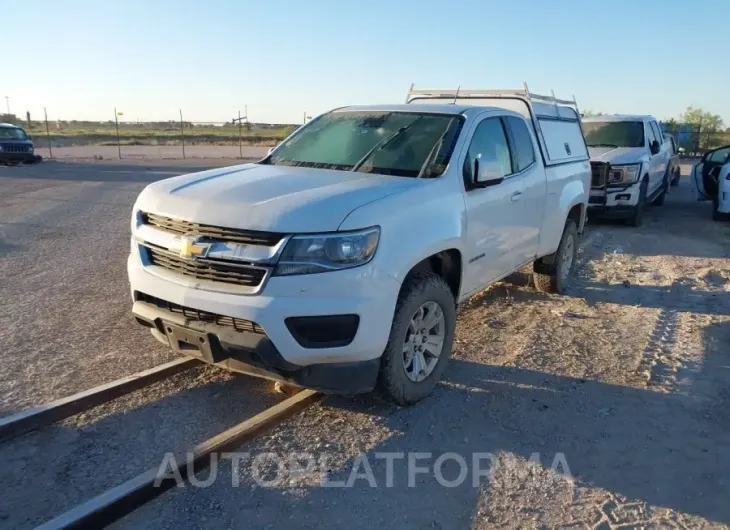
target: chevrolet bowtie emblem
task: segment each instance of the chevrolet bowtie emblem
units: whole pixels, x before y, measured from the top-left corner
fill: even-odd
[[[206,257],[205,256],[210,248],[210,244],[198,244],[195,239],[187,238],[182,240],[182,245],[180,249],[180,256],[183,258]]]

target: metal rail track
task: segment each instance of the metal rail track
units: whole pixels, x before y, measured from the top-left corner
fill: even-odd
[[[36,407],[0,419],[0,443],[31,431],[51,424],[71,416],[85,411],[117,398],[165,379],[196,366],[202,365],[200,361],[190,358],[181,358],[164,364],[70,396]]]
[[[235,448],[277,425],[287,418],[322,399],[324,395],[312,390],[303,390],[280,403],[226,430],[194,447],[185,461],[176,465],[176,469],[169,470],[158,480],[159,467],[152,468],[121,484],[112,488],[39,526],[37,530],[76,529],[96,529],[105,527],[120,519],[137,508],[161,495],[166,491],[176,486],[176,480],[169,475],[178,475],[186,482],[192,474],[209,467],[212,454],[219,454]]]

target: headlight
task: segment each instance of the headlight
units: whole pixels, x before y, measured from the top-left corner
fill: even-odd
[[[630,165],[612,165],[608,175],[608,185],[632,184],[638,181],[641,170],[641,164],[634,164]]]
[[[308,274],[345,269],[360,266],[370,261],[374,255],[378,244],[380,231],[379,227],[372,227],[358,231],[311,235],[294,236],[288,241],[274,272],[278,276]]]
[[[0,151],[1,153],[4,149],[3,150],[3,146],[0,145]]]
[[[30,145],[28,149],[29,154],[34,152],[34,146],[32,145]]]

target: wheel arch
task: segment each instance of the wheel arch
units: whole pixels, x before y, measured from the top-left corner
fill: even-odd
[[[411,267],[405,277],[406,279],[411,276],[420,273],[431,273],[440,276],[447,284],[451,290],[455,301],[458,301],[460,292],[463,274],[463,257],[461,251],[457,248],[452,247],[432,254],[420,260]],[[404,281],[401,287],[401,291],[406,282]]]

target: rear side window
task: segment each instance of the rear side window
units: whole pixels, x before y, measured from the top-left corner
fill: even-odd
[[[534,163],[535,159],[534,145],[530,133],[524,120],[510,116],[506,118],[511,132],[514,145],[514,149],[513,156],[515,160],[515,172],[522,171]]]

